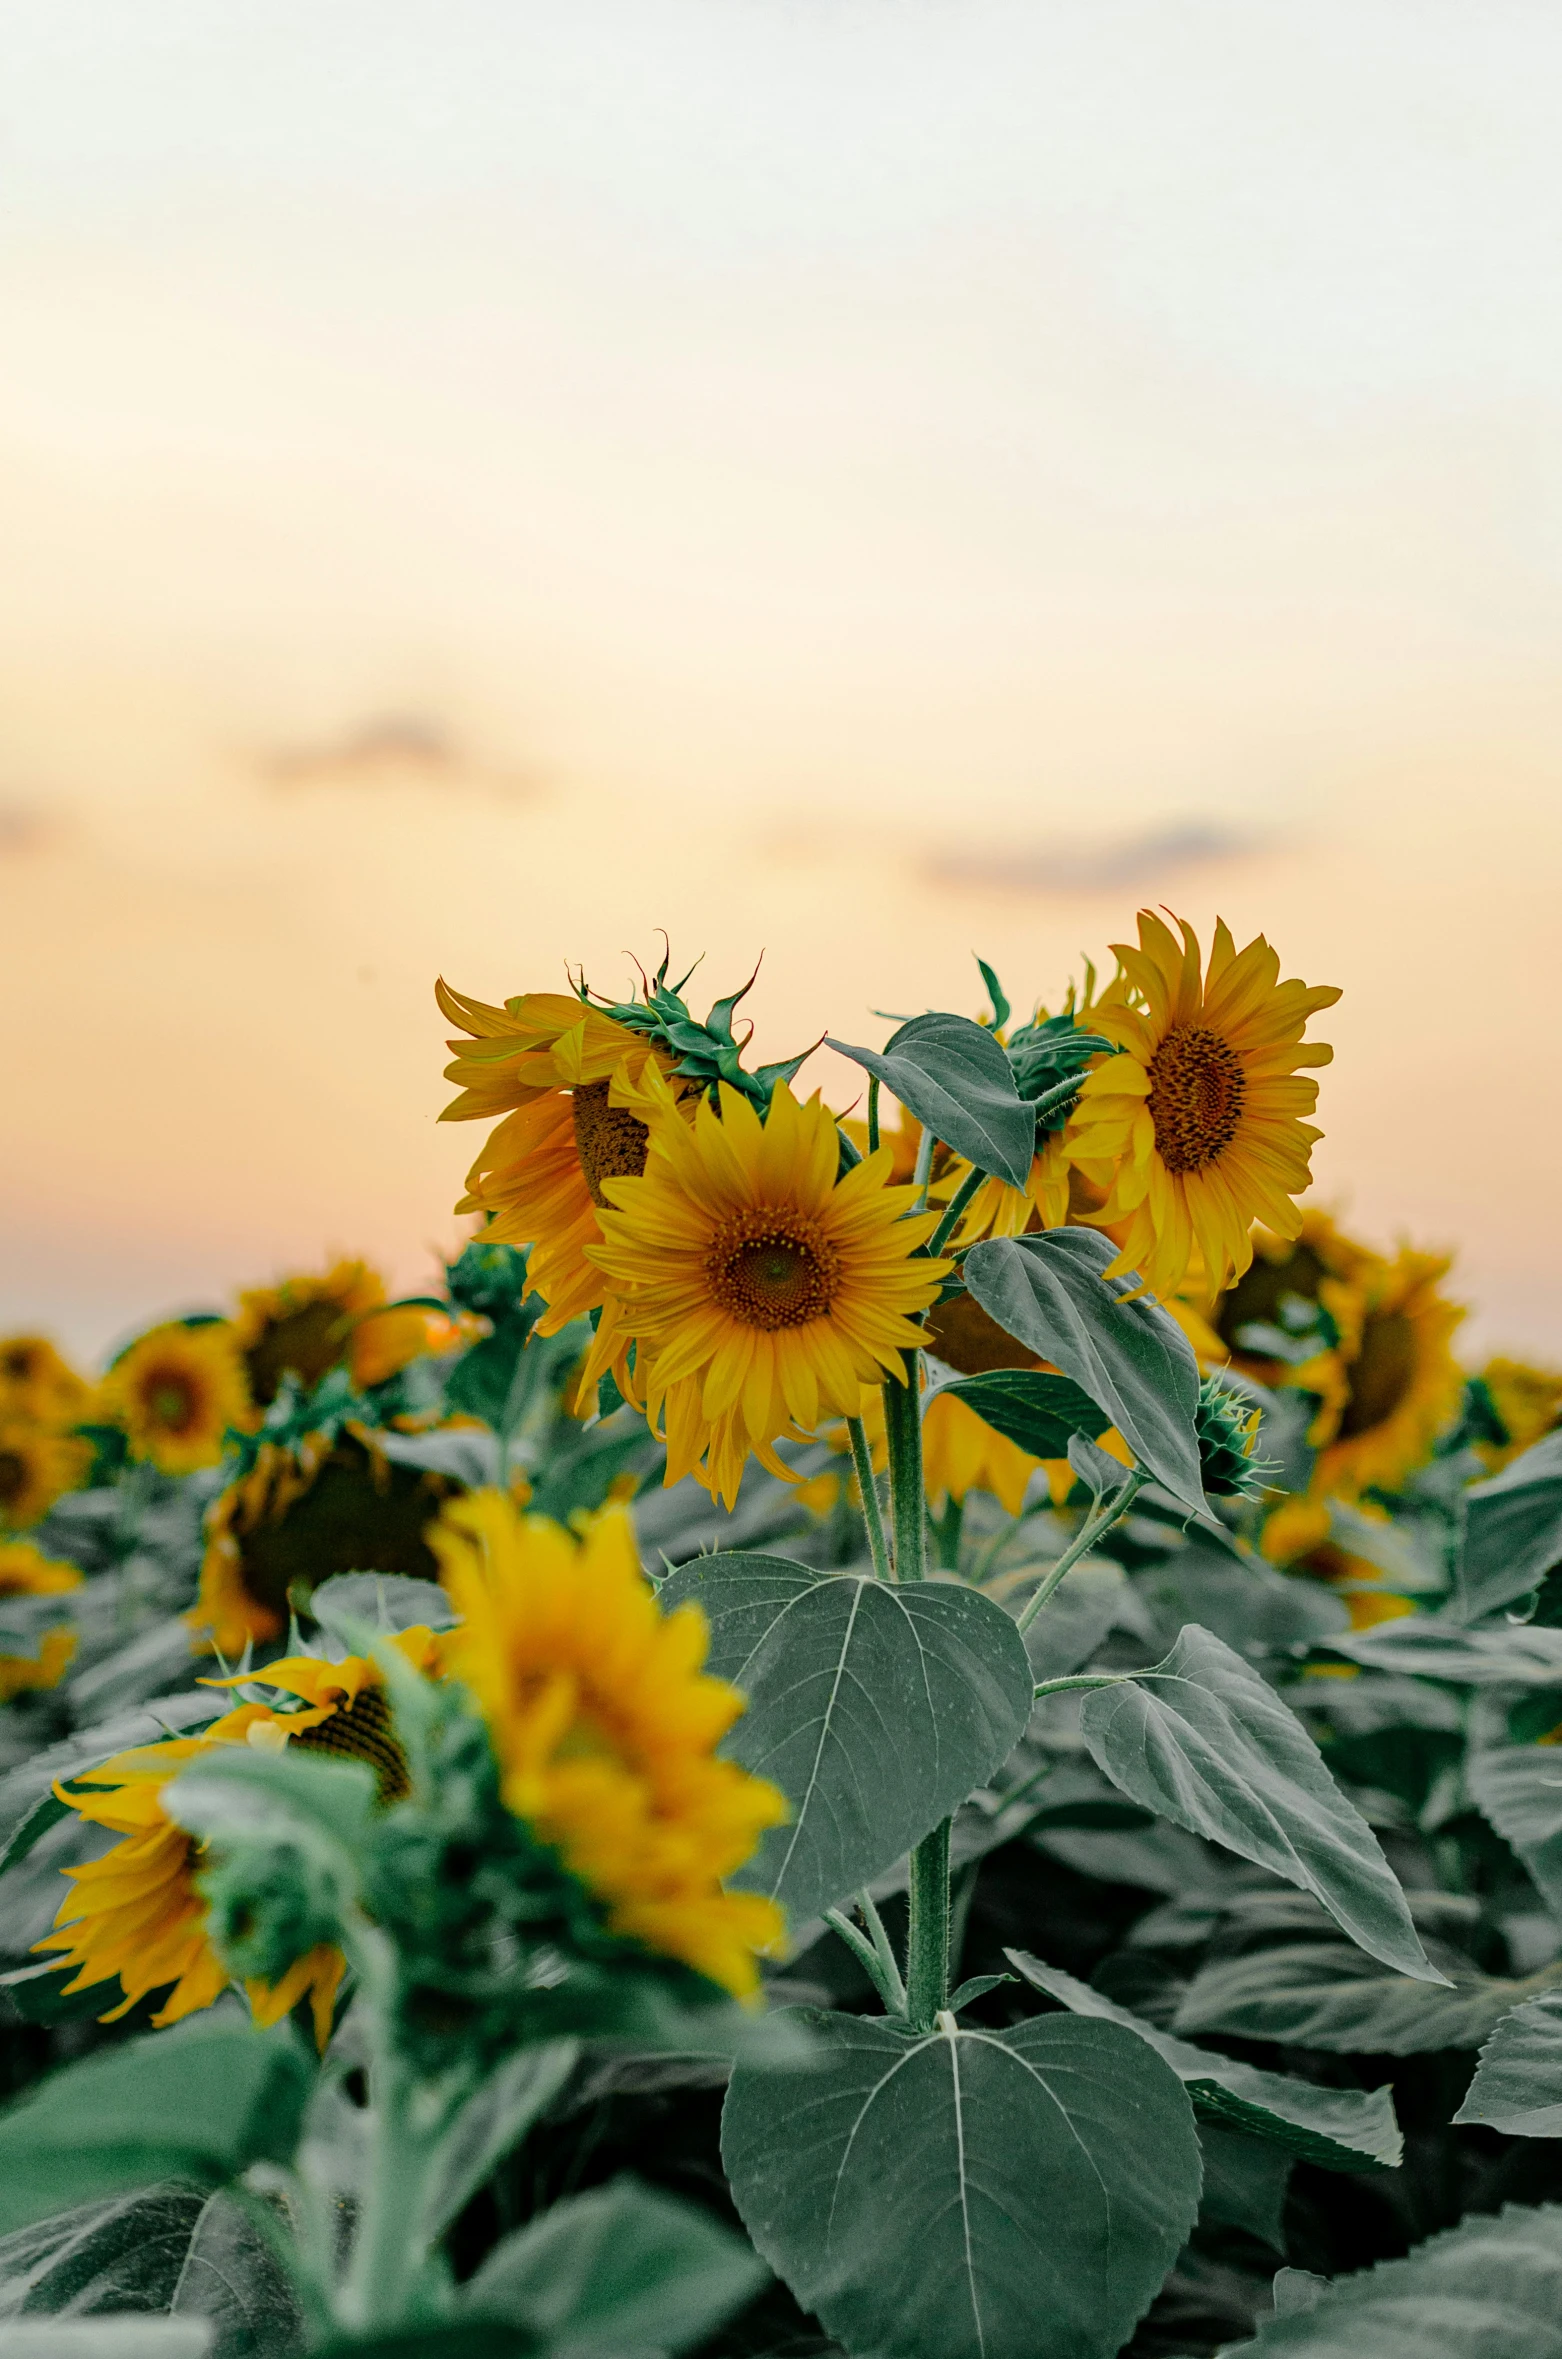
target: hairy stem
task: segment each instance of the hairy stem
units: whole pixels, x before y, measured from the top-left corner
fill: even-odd
[[[930,1257],[937,1258],[952,1235],[967,1207],[989,1175],[973,1167],[962,1183],[941,1218],[929,1241],[927,1250]]]
[[[867,1127],[868,1149],[870,1154],[877,1151],[881,1142],[880,1133],[880,1082],[877,1076],[871,1076],[869,1081],[867,1103]]]
[[[860,1418],[847,1418],[846,1423],[874,1573],[882,1580],[892,1578],[890,1560],[871,1452],[863,1422]]]
[[[905,1991],[898,1966],[886,1943],[882,1952],[877,1941],[864,1935],[842,1911],[831,1908],[824,1910],[825,1921],[852,1952],[875,1987],[887,2014],[904,2016],[906,2004]]]
[[[910,1350],[903,1355],[905,1380],[888,1379],[882,1387],[888,1450],[893,1538],[893,1578],[903,1582],[926,1578],[925,1516],[920,1407],[920,1352]]]
[[[931,1519],[938,1570],[959,1571],[963,1516],[963,1502],[950,1495],[942,1513]]]
[[[917,2030],[928,2030],[948,2000],[951,1903],[949,1865],[951,1820],[945,1820],[912,1851],[910,1862],[910,1905],[907,1964],[907,2015]]]
[[[1079,1532],[1047,1574],[1017,1618],[1017,1627],[1023,1633],[1047,1604],[1065,1576],[1105,1532],[1126,1514],[1131,1503],[1150,1478],[1145,1470],[1136,1466],[1130,1471],[1121,1487],[1096,1506],[1087,1517]]]

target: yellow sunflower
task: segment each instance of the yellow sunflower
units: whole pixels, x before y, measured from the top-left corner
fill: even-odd
[[[92,1388],[75,1372],[47,1337],[23,1334],[0,1339],[0,1420],[15,1420],[62,1427],[81,1420],[88,1413]]]
[[[586,1255],[600,1237],[599,1216],[608,1182],[645,1169],[650,1120],[661,1100],[646,1100],[640,1087],[649,1068],[666,1076],[674,1061],[649,1040],[572,995],[524,994],[498,1008],[454,992],[440,980],[435,989],[440,1010],[468,1036],[449,1042],[456,1055],[445,1076],[463,1086],[441,1120],[502,1118],[467,1176],[467,1193],[454,1209],[490,1216],[484,1240],[531,1247],[528,1281],[549,1306],[539,1331],[549,1334],[603,1304],[603,1272]]]
[[[243,1365],[226,1321],[191,1327],[174,1322],[153,1328],[125,1352],[106,1376],[100,1393],[105,1414],[123,1428],[133,1456],[149,1461],[167,1475],[186,1475],[218,1464],[228,1430],[242,1428],[250,1417],[250,1400]]]
[[[244,1361],[250,1391],[256,1403],[265,1406],[275,1399],[285,1377],[292,1375],[309,1390],[332,1369],[352,1360],[360,1325],[386,1304],[384,1279],[361,1259],[340,1259],[323,1273],[287,1276],[272,1286],[241,1291],[232,1334]],[[379,1381],[378,1376],[357,1377],[358,1381]]]
[[[188,1618],[227,1657],[240,1655],[246,1643],[274,1638],[286,1628],[290,1595],[347,1570],[389,1572],[433,1579],[438,1571],[423,1534],[452,1483],[446,1476],[390,1462],[376,1445],[371,1430],[352,1425],[333,1443],[310,1436],[294,1447],[264,1444],[250,1470],[227,1486],[209,1508],[199,1596]]]
[[[856,1414],[863,1384],[902,1374],[902,1353],[925,1341],[913,1317],[930,1306],[948,1264],[915,1255],[937,1224],[937,1213],[910,1214],[912,1190],[889,1184],[890,1154],[884,1147],[841,1177],[836,1122],[817,1097],[803,1105],[780,1083],[763,1122],[747,1100],[723,1084],[720,1115],[702,1100],[693,1125],[664,1120],[652,1131],[644,1175],[610,1180],[600,1242],[590,1250],[619,1297],[618,1329],[604,1316],[590,1366],[595,1373],[630,1334],[636,1347],[634,1386],[654,1427],[666,1426],[669,1484],[689,1472],[731,1505],[750,1450],[776,1474],[789,1475],[772,1445],[789,1430],[813,1431],[823,1418]]]
[[[1450,1259],[1403,1248],[1394,1260],[1372,1271],[1362,1285],[1358,1317],[1342,1338],[1343,1392],[1337,1407],[1325,1400],[1317,1430],[1321,1444],[1311,1486],[1318,1494],[1351,1498],[1370,1488],[1391,1492],[1430,1457],[1435,1442],[1457,1415],[1464,1381],[1450,1341],[1465,1311],[1438,1291]]]
[[[709,1636],[701,1609],[688,1603],[664,1615],[638,1563],[630,1520],[622,1508],[603,1511],[580,1538],[543,1518],[522,1518],[502,1494],[486,1491],[449,1504],[431,1535],[461,1626],[450,1634],[447,1669],[468,1686],[488,1722],[507,1806],[559,1854],[568,1870],[605,1904],[610,1929],[685,1963],[739,1996],[757,1987],[756,1953],[781,1939],[782,1912],[762,1895],[724,1891],[723,1882],[750,1856],[764,1830],[787,1817],[786,1802],[774,1787],[715,1755],[715,1746],[744,1709],[738,1691],[701,1671]]]
[[[1562,1422],[1562,1372],[1497,1355],[1480,1370],[1480,1378],[1507,1436],[1506,1443],[1478,1442],[1475,1448],[1490,1472],[1496,1472]]]
[[[1309,1015],[1339,999],[1338,989],[1279,980],[1278,958],[1261,936],[1238,953],[1224,921],[1218,923],[1206,974],[1196,936],[1181,920],[1182,944],[1153,912],[1140,911],[1139,946],[1115,945],[1121,975],[1090,1014],[1093,1027],[1121,1050],[1088,1073],[1066,1134],[1070,1158],[1104,1197],[1090,1224],[1109,1230],[1123,1245],[1112,1273],[1138,1269],[1148,1287],[1175,1296],[1195,1267],[1210,1288],[1223,1287],[1251,1262],[1250,1227],[1259,1218],[1284,1238],[1296,1235],[1301,1217],[1291,1199],[1307,1186],[1311,1145],[1320,1134],[1301,1119],[1315,1108],[1317,1085],[1297,1068],[1328,1063],[1332,1050],[1302,1038]]]
[[[58,1498],[81,1485],[91,1468],[93,1453],[90,1445],[77,1437],[15,1418],[0,1422],[0,1533],[25,1529],[39,1522]]]
[[[0,1541],[0,1598],[59,1594],[79,1586],[82,1576],[76,1565],[47,1558],[32,1543]],[[47,1690],[56,1685],[76,1653],[77,1634],[67,1627],[53,1627],[42,1632],[36,1656],[19,1656],[0,1652],[0,1703],[25,1690]]]
[[[1282,1500],[1266,1520],[1259,1544],[1265,1559],[1294,1575],[1302,1575],[1347,1589],[1344,1600],[1353,1630],[1367,1629],[1415,1613],[1414,1600],[1388,1587],[1388,1576],[1374,1563],[1350,1550],[1333,1537],[1333,1519],[1324,1497],[1294,1495]]]

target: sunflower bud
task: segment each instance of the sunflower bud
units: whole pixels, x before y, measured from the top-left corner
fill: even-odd
[[[1269,1487],[1265,1478],[1275,1470],[1272,1461],[1255,1459],[1253,1453],[1262,1413],[1216,1376],[1205,1378],[1201,1385],[1195,1424],[1204,1486],[1208,1495],[1255,1498]]]

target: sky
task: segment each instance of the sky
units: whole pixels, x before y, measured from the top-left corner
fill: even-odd
[[[1015,1001],[1051,1000],[1150,903],[1274,941],[1286,973],[1343,985],[1320,1102],[1317,1193],[1371,1239],[1452,1249],[1470,1345],[1562,1357],[1554,1175],[1562,1150],[1557,913],[1562,894],[1562,153],[1554,133],[1562,15],[1534,0],[578,0],[9,0],[0,30],[0,1324],[43,1324],[87,1354],[147,1321],[347,1249],[419,1286],[462,1232],[450,1209],[480,1134],[435,1122],[446,1093],[433,975],[486,998],[559,986],[567,960],[616,993],[664,929],[713,999],[752,970],[759,1051],[885,1037],[884,1011],[981,1007],[973,953],[995,963]],[[806,1073],[844,1104],[853,1071],[823,1052]]]

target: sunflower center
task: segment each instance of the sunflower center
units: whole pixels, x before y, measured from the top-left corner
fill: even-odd
[[[1236,1135],[1245,1095],[1246,1077],[1240,1057],[1227,1041],[1206,1026],[1183,1024],[1168,1030],[1150,1062],[1148,1106],[1155,1132],[1156,1147],[1167,1170],[1176,1175],[1198,1172],[1218,1158]]]
[[[35,1374],[34,1355],[27,1346],[16,1346],[8,1350],[0,1362],[0,1367],[8,1380],[19,1383],[30,1382]]]
[[[1360,1350],[1349,1371],[1349,1393],[1339,1427],[1340,1438],[1348,1439],[1385,1423],[1400,1406],[1410,1388],[1415,1372],[1415,1331],[1411,1320],[1398,1311],[1371,1315],[1365,1321]]]
[[[28,1486],[28,1467],[25,1459],[16,1451],[0,1451],[0,1506],[10,1505],[22,1497]]]
[[[337,1300],[321,1299],[271,1319],[245,1356],[252,1391],[258,1403],[269,1404],[276,1396],[284,1376],[292,1373],[308,1387],[317,1383],[342,1356],[352,1332],[353,1314]]]
[[[840,1281],[839,1254],[811,1219],[797,1210],[754,1207],[732,1215],[718,1226],[705,1255],[705,1271],[712,1298],[738,1322],[767,1332],[799,1326],[827,1315]]]
[[[148,1389],[147,1404],[151,1416],[158,1426],[170,1433],[182,1435],[194,1421],[197,1406],[193,1387],[182,1376],[161,1374],[154,1377]]]
[[[577,1156],[593,1203],[601,1208],[607,1202],[602,1185],[604,1179],[641,1176],[647,1160],[648,1128],[625,1109],[609,1104],[610,1082],[603,1080],[575,1086],[572,1099]]]
[[[341,1706],[332,1717],[290,1736],[291,1748],[364,1761],[374,1770],[380,1802],[389,1803],[403,1798],[411,1791],[405,1754],[394,1732],[391,1710],[383,1688],[363,1688],[352,1703]]]

